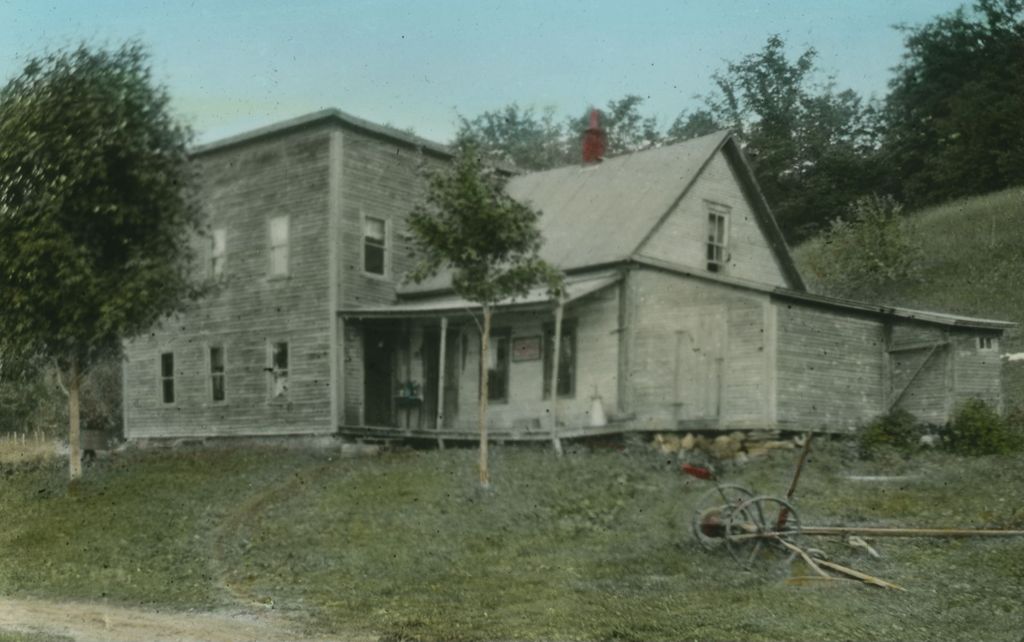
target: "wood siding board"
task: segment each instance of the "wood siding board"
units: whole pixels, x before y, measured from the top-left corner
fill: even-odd
[[[637,252],[643,256],[687,266],[693,269],[706,270],[708,201],[729,207],[727,249],[727,263],[721,271],[725,275],[784,287],[789,284],[773,249],[765,236],[756,216],[728,162],[721,152],[715,152],[692,185]]]

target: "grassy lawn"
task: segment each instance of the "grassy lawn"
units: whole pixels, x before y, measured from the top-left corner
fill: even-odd
[[[575,447],[559,460],[548,449],[497,447],[492,458],[494,490],[475,490],[474,450],[407,451],[360,459],[340,458],[336,453],[262,449],[133,453],[96,464],[74,497],[64,491],[62,462],[1,468],[0,595],[107,600],[119,604],[204,609],[248,603],[266,604],[306,622],[313,631],[367,630],[391,639],[991,639],[1020,640],[1024,625],[1024,538],[993,540],[873,540],[883,559],[876,560],[832,537],[812,541],[839,561],[907,587],[903,594],[846,582],[800,588],[783,583],[787,568],[779,563],[758,572],[741,571],[725,552],[704,552],[690,539],[688,523],[694,502],[708,484],[679,476],[671,459],[637,444],[623,450]],[[844,443],[817,443],[796,496],[803,523],[1024,528],[1024,457],[961,459],[933,452],[909,460],[856,461]],[[795,459],[793,451],[726,470],[724,476],[768,494],[783,494]],[[901,482],[851,481],[848,474],[909,475]]]

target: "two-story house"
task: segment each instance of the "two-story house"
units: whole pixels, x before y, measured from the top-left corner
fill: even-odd
[[[975,395],[1001,405],[999,340],[1009,323],[830,299],[808,293],[735,137],[725,131],[673,145],[602,160],[592,139],[587,163],[512,177],[508,193],[542,212],[543,257],[566,272],[568,288],[561,301],[551,301],[542,289],[497,307],[489,353],[490,431],[498,439],[535,439],[645,430],[817,429],[844,432],[894,407],[906,408],[927,422],[944,422],[958,402]],[[447,275],[413,287],[401,279],[414,262],[405,218],[426,190],[419,164],[447,162],[445,147],[331,109],[202,147],[195,152],[212,233],[203,254],[207,276],[220,280],[220,289],[193,309],[125,346],[125,434],[130,439],[247,435],[334,434],[452,439],[475,438],[476,404],[480,383],[478,307],[452,293]]]

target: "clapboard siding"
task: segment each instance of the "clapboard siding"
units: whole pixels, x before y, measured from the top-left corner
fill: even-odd
[[[769,421],[769,383],[766,376],[765,295],[652,270],[638,269],[629,273],[628,285],[633,306],[628,334],[627,407],[643,428],[677,429],[680,421],[701,420],[710,428],[765,427]],[[695,397],[692,387],[706,386],[708,377],[717,379],[711,385],[717,387],[719,375],[722,381],[718,390],[699,389]],[[697,363],[708,370],[702,375],[692,376]],[[724,327],[714,331],[714,322],[720,322]],[[707,394],[716,405],[717,409],[709,406]],[[701,406],[696,411],[687,406]]]
[[[798,429],[850,430],[881,413],[883,406],[882,366],[884,349],[882,325],[879,321],[791,303],[773,302],[776,311],[777,351],[777,421],[780,426]]]
[[[225,274],[219,288],[188,312],[160,324],[148,335],[126,344],[126,434],[131,438],[309,433],[334,431],[330,410],[328,259],[328,203],[329,129],[323,126],[202,155],[195,159],[201,178],[200,197],[206,208],[210,228],[226,228]],[[269,277],[269,218],[283,215],[289,216],[289,268],[287,277]],[[289,389],[286,400],[270,399],[268,378],[269,344],[281,340],[289,343]],[[226,401],[211,401],[208,350],[211,345],[223,346],[226,354]],[[159,353],[174,352],[176,403],[165,406],[159,397]],[[210,255],[204,242],[200,270],[205,270]]]
[[[971,398],[978,398],[1002,411],[1003,401],[1000,376],[1002,365],[999,352],[999,339],[990,335],[984,335],[991,337],[993,344],[991,349],[983,350],[978,347],[978,334],[958,333],[954,338],[954,404],[959,404]]]
[[[414,265],[413,249],[407,223],[408,215],[426,193],[426,182],[420,169],[422,165],[437,166],[442,162],[434,157],[423,155],[406,145],[390,142],[352,130],[344,130],[342,142],[341,221],[340,227],[341,245],[339,268],[340,306],[345,307],[393,302],[396,298],[395,286]],[[366,274],[363,269],[363,236],[362,221],[364,216],[387,220],[387,273],[383,276]]]
[[[720,272],[726,275],[781,286],[789,285],[777,260],[725,156],[719,150],[699,176],[690,190],[641,249],[639,254],[704,270],[707,264],[708,212],[706,201],[728,206],[730,210],[727,238],[727,264]],[[686,186],[680,185],[680,191]]]

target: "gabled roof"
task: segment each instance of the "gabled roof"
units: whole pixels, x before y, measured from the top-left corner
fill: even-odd
[[[613,157],[594,165],[574,165],[514,176],[507,185],[508,195],[542,212],[540,228],[544,242],[540,254],[543,259],[565,271],[625,261],[635,255],[649,236],[686,195],[702,171],[719,151],[723,151],[740,181],[740,186],[757,217],[759,225],[789,281],[795,289],[803,290],[804,286],[786,245],[732,133],[727,129],[676,144]],[[446,289],[450,283],[450,275],[444,274],[416,286],[402,287],[402,293],[418,293]]]
[[[408,147],[425,151],[449,159],[453,152],[446,146],[399,129],[370,122],[334,108],[330,108],[252,130],[196,147],[192,151],[192,156],[200,156],[220,151],[256,141],[326,124],[337,124]]]

